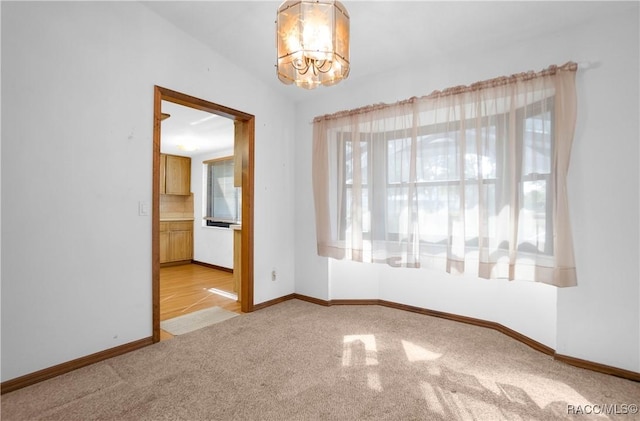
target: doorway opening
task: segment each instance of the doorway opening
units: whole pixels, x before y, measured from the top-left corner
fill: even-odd
[[[161,103],[165,101],[213,114],[232,120],[234,124],[233,154],[236,167],[238,184],[241,188],[241,207],[242,223],[238,238],[239,247],[238,260],[234,262],[234,271],[239,271],[239,299],[242,312],[253,312],[253,211],[254,189],[254,145],[255,119],[253,115],[161,87],[155,85],[154,90],[153,166],[152,223],[152,308],[153,342],[159,342],[161,333],[160,324],[160,217],[161,173],[164,168],[161,164],[161,122],[164,118]]]

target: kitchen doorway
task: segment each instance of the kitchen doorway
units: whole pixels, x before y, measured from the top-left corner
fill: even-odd
[[[160,221],[161,176],[165,167],[161,163],[161,123],[164,117],[162,106],[164,101],[198,110],[232,120],[234,124],[233,156],[237,171],[236,178],[241,189],[241,208],[242,222],[241,229],[234,233],[240,253],[235,253],[234,270],[239,272],[239,297],[241,312],[251,312],[253,308],[253,207],[254,185],[254,145],[255,119],[252,115],[217,104],[164,88],[155,85],[154,92],[153,164],[152,233],[152,306],[153,341],[157,343],[160,339],[160,268],[161,242]]]

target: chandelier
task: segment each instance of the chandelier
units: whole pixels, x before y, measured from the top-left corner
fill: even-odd
[[[339,1],[325,0],[290,0],[282,3],[278,9],[276,24],[277,38],[277,76],[284,84],[292,84],[307,89],[313,89],[320,85],[329,86],[337,83],[348,76],[350,67],[349,62],[349,16],[347,10]]]

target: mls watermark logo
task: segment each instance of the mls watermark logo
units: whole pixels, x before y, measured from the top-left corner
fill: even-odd
[[[632,415],[638,413],[638,404],[597,404],[575,405],[567,404],[567,414],[572,415]]]

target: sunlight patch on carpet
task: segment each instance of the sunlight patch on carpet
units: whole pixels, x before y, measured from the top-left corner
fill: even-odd
[[[239,315],[237,314],[223,309],[219,307],[212,307],[163,321],[160,324],[160,328],[174,335],[179,335],[191,332],[229,319]]]
[[[443,354],[433,352],[426,349],[409,341],[401,340],[407,358],[409,362],[424,361],[431,361],[440,358]]]
[[[345,335],[343,339],[344,345],[342,360],[342,364],[344,367],[366,365],[378,365],[376,340],[374,335],[368,334],[362,335]]]

